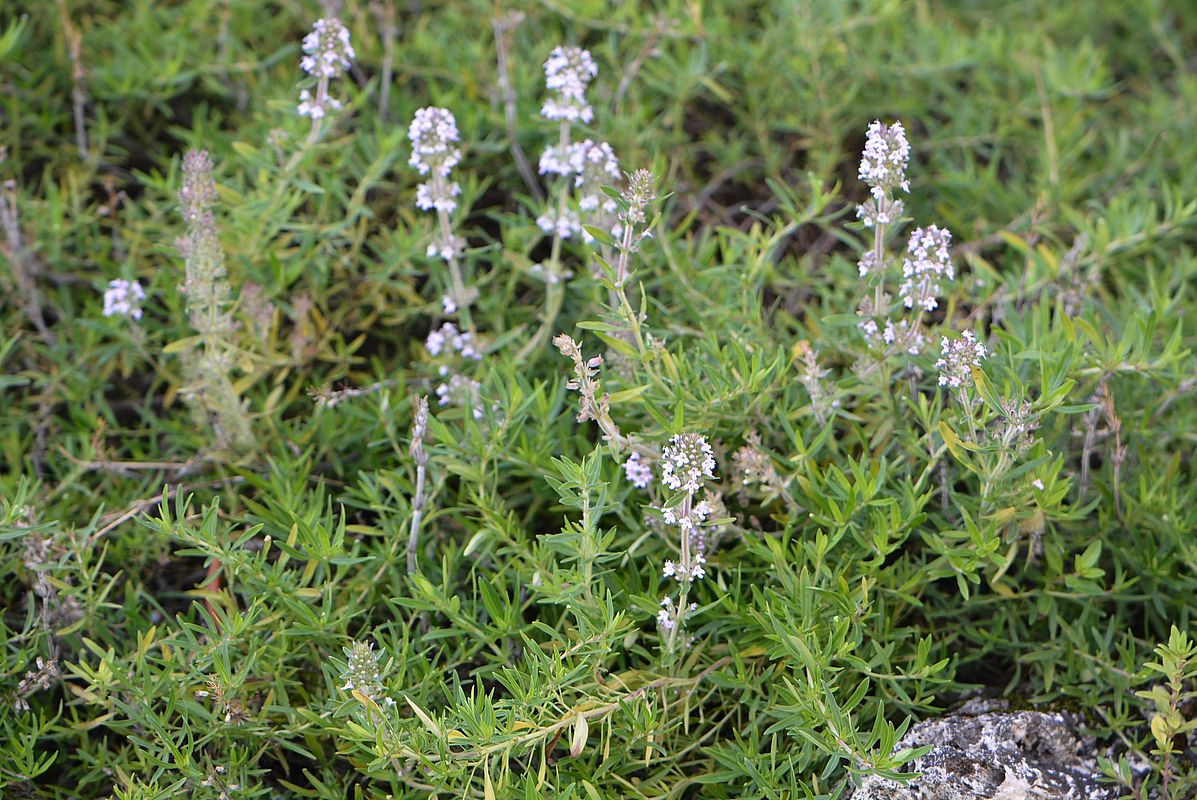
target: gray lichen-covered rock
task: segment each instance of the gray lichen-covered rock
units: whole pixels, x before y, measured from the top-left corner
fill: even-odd
[[[1121,793],[1117,787],[1099,782],[1094,743],[1078,734],[1076,721],[1070,714],[1030,711],[996,712],[975,707],[914,725],[898,745],[898,749],[932,745],[932,750],[907,765],[906,771],[921,773],[921,777],[905,784],[871,776],[854,794],[851,800],[1116,800]]]

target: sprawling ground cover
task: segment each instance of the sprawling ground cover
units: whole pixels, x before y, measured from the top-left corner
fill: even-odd
[[[1197,605],[1197,369],[1197,12],[1189,2],[602,2],[373,2],[40,0],[0,8],[0,363],[0,791],[7,797],[678,797],[845,798],[865,773],[898,773],[909,754],[890,752],[904,727],[978,693],[1077,712],[1108,754],[1104,769],[1132,798],[1193,798],[1197,652],[1188,635]]]

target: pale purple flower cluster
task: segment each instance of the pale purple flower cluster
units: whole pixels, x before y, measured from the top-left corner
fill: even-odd
[[[702,435],[694,433],[686,433],[673,436],[668,444],[663,450],[661,460],[661,469],[662,481],[668,488],[693,493],[700,489],[702,481],[707,478],[714,478],[715,462],[711,446]]]
[[[453,169],[461,160],[461,149],[457,146],[460,136],[454,115],[448,109],[437,107],[426,107],[417,110],[408,131],[412,152],[408,163],[422,175],[429,176],[429,180],[417,186],[416,206],[422,210],[432,210],[444,217],[457,209],[457,198],[461,192],[459,184],[449,179]],[[428,246],[427,255],[448,261],[456,257],[464,245],[463,241],[452,233],[446,221],[440,228],[440,232]],[[446,313],[455,312],[459,298],[446,298]]]
[[[652,478],[652,471],[650,466],[643,461],[639,453],[633,452],[628,456],[623,465],[623,469],[628,480],[634,486],[639,489],[645,489],[650,485]]]
[[[110,281],[108,287],[103,296],[103,313],[104,317],[119,316],[126,316],[139,321],[143,314],[140,304],[146,297],[143,289],[138,280],[115,279]]]
[[[480,401],[481,383],[462,374],[450,373],[448,367],[441,367],[441,376],[447,379],[435,388],[439,406],[455,405],[471,409],[472,414],[475,419],[482,419],[484,411]]]
[[[408,164],[417,169],[420,175],[432,174],[447,178],[461,159],[461,151],[457,146],[460,136],[454,115],[447,109],[439,107],[424,107],[416,111],[408,131],[408,136],[413,148]]]
[[[938,380],[939,385],[955,389],[970,386],[973,382],[972,368],[980,366],[980,361],[988,355],[985,345],[977,339],[972,331],[964,330],[960,339],[953,340],[943,337],[941,344],[942,357],[934,363],[940,373]]]
[[[874,342],[880,342],[887,346],[897,345],[898,348],[912,355],[919,355],[928,342],[927,337],[921,326],[906,319],[899,320],[896,324],[891,319],[886,319],[883,327],[879,327],[876,321],[872,319],[867,319],[857,324],[867,339]]]
[[[314,92],[307,87],[300,91],[300,102],[297,108],[298,114],[318,122],[330,113],[342,109],[342,103],[329,94],[329,80],[340,76],[350,67],[355,56],[348,31],[338,18],[326,18],[316,21],[312,31],[303,39],[303,55],[300,65],[305,72],[317,78],[317,85]]]
[[[573,146],[571,153],[571,165],[574,176],[575,187],[581,190],[579,196],[579,208],[584,212],[594,212],[600,210],[609,214],[615,213],[616,202],[601,191],[601,187],[608,184],[615,185],[621,178],[619,163],[610,144],[587,139]]]
[[[666,578],[673,578],[679,585],[679,599],[664,597],[657,618],[658,625],[665,638],[665,647],[672,651],[678,644],[677,636],[688,614],[698,609],[695,604],[686,604],[687,594],[692,583],[706,577],[706,560],[707,532],[703,527],[710,516],[719,514],[723,507],[717,495],[695,503],[695,496],[706,479],[713,478],[716,466],[711,446],[704,436],[694,433],[674,435],[663,449],[660,461],[662,483],[668,488],[682,493],[679,501],[660,510],[664,524],[677,527],[680,534],[680,558],[665,560],[661,574]]]
[[[301,60],[301,69],[314,76],[330,78],[337,77],[350,68],[356,53],[351,45],[349,32],[338,18],[326,18],[317,20],[311,32],[306,35],[303,41],[304,56]]]
[[[466,359],[481,360],[481,354],[474,345],[473,336],[467,331],[460,331],[454,323],[445,322],[441,327],[430,332],[425,343],[426,348],[433,357],[437,356],[444,352],[451,351]]]
[[[539,172],[543,175],[554,174],[564,176],[574,175],[574,187],[589,189],[589,193],[583,195],[580,207],[587,212],[600,206],[599,189],[602,185],[617,183],[621,177],[618,161],[609,143],[586,139],[566,146],[564,152],[560,146],[548,146],[539,160]],[[614,211],[615,204],[607,198],[610,203],[609,211]]]
[[[661,602],[662,607],[657,616],[658,625],[664,633],[668,634],[677,626],[678,620],[681,615],[674,601],[671,597],[666,597]],[[697,603],[691,603],[688,608],[688,612],[693,612],[697,610]]]
[[[869,127],[858,175],[863,182],[870,186],[871,199],[857,207],[857,215],[867,227],[883,226],[895,223],[900,219],[905,205],[893,196],[895,190],[910,191],[906,173],[910,150],[901,122],[885,125],[875,120]],[[883,268],[883,265],[861,263],[862,277],[872,271]]]
[[[939,280],[950,280],[955,277],[950,255],[951,233],[946,229],[931,225],[913,230],[908,243],[908,254],[903,263],[903,275],[905,279],[899,290],[899,297],[907,308],[917,307],[927,311],[933,310],[937,305],[936,296],[944,292]]]
[[[859,275],[872,285],[872,293],[861,301],[857,313],[863,319],[857,324],[870,348],[879,352],[879,358],[904,352],[913,355],[921,353],[928,342],[921,315],[938,307],[937,297],[944,292],[944,283],[955,278],[950,249],[952,235],[947,229],[932,225],[914,230],[909,237],[906,255],[902,264],[903,281],[898,288],[898,298],[906,309],[917,310],[918,314],[908,319],[891,320],[892,298],[885,290],[885,275],[894,262],[887,257],[885,246],[885,227],[900,223],[904,205],[893,196],[896,191],[910,191],[906,173],[910,155],[910,147],[900,121],[887,126],[876,120],[870,125],[858,175],[870,188],[870,198],[857,209],[857,216],[874,231],[872,244],[862,254],[857,264]]]
[[[597,74],[597,67],[589,52],[578,47],[562,46],[554,49],[544,64],[546,86],[551,93],[541,109],[542,116],[552,120],[589,123],[593,118],[593,110],[586,100],[585,94],[588,84]]]
[[[665,561],[663,569],[663,576],[673,578],[680,583],[688,583],[705,577],[705,566],[706,561],[704,553],[698,552],[692,555],[688,565],[670,560]]]
[[[574,234],[583,232],[580,216],[577,212],[567,208],[559,213],[554,210],[546,211],[537,218],[537,225],[545,232],[566,240]]]
[[[910,148],[902,123],[897,121],[887,126],[878,120],[870,124],[858,174],[860,180],[870,186],[873,197],[879,200],[897,188],[909,193],[909,184],[906,174],[910,153]]]

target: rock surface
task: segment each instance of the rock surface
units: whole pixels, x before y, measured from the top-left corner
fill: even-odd
[[[905,771],[921,773],[922,777],[904,784],[872,775],[854,794],[851,800],[1117,800],[1121,793],[1117,787],[1100,782],[1094,743],[1077,732],[1077,721],[1069,714],[1032,711],[992,711],[993,704],[981,703],[966,707],[949,715],[915,724],[898,744],[897,749],[932,745],[931,751],[906,765]]]

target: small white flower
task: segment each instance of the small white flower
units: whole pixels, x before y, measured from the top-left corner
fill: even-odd
[[[1045,490],[1045,486],[1041,479],[1036,478],[1031,484],[1034,488],[1040,491]]]
[[[560,216],[554,211],[543,214],[537,218],[537,225],[546,233],[553,234],[563,239],[567,239],[575,234],[584,233],[577,213],[567,208]]]
[[[108,317],[119,315],[129,317],[135,320],[140,320],[143,313],[139,303],[145,300],[146,296],[138,280],[129,281],[122,279],[115,279],[110,281],[108,287],[103,296],[103,316]]]
[[[641,489],[647,488],[651,482],[652,476],[652,472],[649,466],[643,462],[639,453],[633,452],[629,456],[625,461],[623,467],[627,478],[636,488]]]
[[[590,122],[593,118],[593,110],[585,100],[585,92],[589,83],[597,74],[597,67],[588,51],[575,47],[556,47],[544,64],[546,87],[551,93],[544,103],[541,112],[546,119]]]
[[[960,339],[951,340],[944,336],[941,343],[942,357],[934,364],[940,372],[938,380],[939,385],[955,389],[973,384],[972,367],[980,367],[980,361],[988,355],[984,344],[976,339],[973,331],[965,330]]]
[[[704,436],[694,433],[674,435],[663,451],[661,461],[662,481],[669,488],[675,490],[681,489],[691,493],[699,491],[701,481],[705,478],[713,478],[715,465],[712,448]]]
[[[455,405],[471,409],[472,414],[475,419],[483,418],[484,411],[479,398],[481,386],[480,382],[459,374],[452,374],[447,382],[439,384],[435,390],[439,406]],[[447,369],[443,369],[441,375],[447,374]]]
[[[339,76],[342,72],[349,69],[355,56],[355,52],[350,42],[350,34],[338,18],[323,18],[315,23],[311,32],[306,35],[303,41],[303,51],[305,55],[301,60],[301,68],[313,76],[330,78]]]
[[[669,632],[676,624],[676,609],[672,598],[666,597],[661,602],[662,609],[658,612],[657,619],[658,624],[664,632]]]
[[[464,248],[464,241],[459,237],[451,235],[443,238],[439,238],[430,243],[426,249],[426,255],[448,261],[455,257]],[[447,310],[446,313],[452,313]]]
[[[904,129],[900,121],[885,126],[878,120],[870,124],[859,170],[859,179],[869,185],[874,198],[880,200],[897,188],[909,193],[909,183],[905,176],[910,154],[910,149]]]
[[[426,340],[426,348],[432,356],[438,356],[446,347],[467,359],[479,360],[481,355],[474,346],[472,336],[468,331],[461,331],[451,322],[446,322],[441,327],[430,332]]]
[[[564,155],[559,146],[548,146],[542,154],[539,161],[539,173],[543,175],[555,174],[564,176],[570,174],[573,168],[567,151]]]
[[[412,144],[412,153],[409,159],[409,164],[418,170],[419,174],[425,175],[431,172],[446,178],[461,159],[461,150],[455,145],[459,140],[459,133],[454,116],[449,110],[438,107],[425,107],[417,110],[408,131],[408,136]]]
[[[908,254],[903,263],[903,275],[905,280],[898,293],[907,308],[917,307],[929,311],[937,307],[936,297],[943,292],[940,279],[952,280],[955,276],[951,261],[950,246],[952,237],[949,230],[932,225],[925,228],[919,228],[912,232],[908,244]]]

